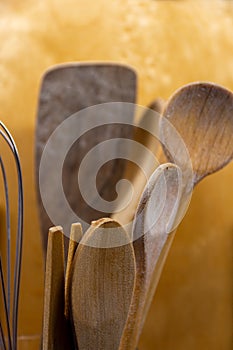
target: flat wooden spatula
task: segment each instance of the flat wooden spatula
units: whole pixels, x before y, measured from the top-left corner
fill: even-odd
[[[53,132],[64,120],[73,114],[85,108],[98,104],[110,102],[127,102],[134,103],[136,94],[136,75],[134,70],[125,65],[104,63],[98,64],[74,64],[76,63],[58,66],[48,71],[45,75],[42,82],[39,101],[36,132],[36,170],[38,193],[38,200],[41,229],[44,250],[46,252],[48,228],[54,225],[51,221],[46,212],[43,205],[39,189],[39,169],[41,157],[46,143]],[[104,213],[92,208],[84,201],[77,184],[77,175],[80,163],[88,151],[101,142],[113,138],[131,138],[132,134],[132,127],[116,125],[106,125],[90,130],[80,137],[73,145],[68,153],[63,166],[63,187],[66,199],[73,211],[77,213],[78,217],[89,223],[94,220],[104,216],[108,216],[111,213]],[[97,180],[97,189],[104,199],[110,201],[115,199],[115,186],[123,174],[125,165],[125,161],[121,159],[116,159],[106,164],[100,169]],[[56,189],[52,182],[49,191],[46,195],[56,199]],[[57,211],[63,211],[63,205],[54,201]],[[133,119],[133,115],[127,117],[129,121]],[[53,152],[59,152],[59,149],[54,149]],[[49,181],[49,173],[46,180]]]
[[[87,350],[118,349],[122,333],[127,319],[133,293],[135,276],[135,259],[133,245],[126,231],[114,220],[107,218],[94,222],[82,239],[76,251],[73,263],[72,273],[71,294],[72,316],[76,338],[79,350]]]
[[[74,348],[72,333],[69,323],[65,318],[64,313],[64,294],[65,286],[64,263],[64,237],[62,228],[58,226],[50,228],[48,236],[48,244],[46,264],[45,283],[44,309],[43,324],[43,328],[42,349],[45,350],[70,349]]]

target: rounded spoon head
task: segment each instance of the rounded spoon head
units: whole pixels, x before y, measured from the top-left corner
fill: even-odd
[[[164,111],[163,115],[170,121],[180,134],[184,141],[189,152],[192,163],[194,175],[194,184],[198,183],[201,179],[210,174],[215,172],[223,167],[231,161],[233,157],[233,93],[222,87],[212,83],[202,82],[189,84],[176,91],[169,101]],[[171,159],[165,149],[166,155],[170,161]]]

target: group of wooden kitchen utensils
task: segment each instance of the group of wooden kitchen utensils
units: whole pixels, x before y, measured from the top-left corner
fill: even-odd
[[[55,66],[43,76],[39,100],[36,133],[36,169],[39,211],[42,237],[46,263],[42,344],[43,350],[77,349],[82,350],[136,350],[140,334],[177,226],[187,210],[193,188],[200,180],[227,165],[233,159],[233,92],[213,83],[203,82],[192,83],[177,90],[167,102],[157,99],[147,108],[137,106],[137,74],[131,67],[113,63],[74,63]],[[79,169],[87,154],[103,143],[99,156],[107,161],[99,168],[97,176],[93,178],[91,163],[84,179],[84,186],[88,189],[95,181],[98,194],[110,203],[115,199],[119,181],[125,178],[132,183],[134,190],[133,198],[119,210],[98,206],[99,197],[89,191],[90,203],[86,201],[77,181]],[[64,196],[75,215],[68,218],[64,203],[59,199],[54,173],[58,170],[56,160],[66,142],[69,130],[63,132],[55,146],[50,142],[61,125],[75,115],[77,122],[77,130],[70,130],[74,135],[83,129],[81,136],[71,144],[62,164],[62,169],[57,175],[64,191]],[[7,338],[1,330],[3,349],[16,349],[18,292],[22,237],[22,196],[21,171],[19,166],[19,210],[18,247],[13,318],[13,338],[11,339],[11,326],[8,321]],[[130,140],[135,146],[133,161],[121,157],[124,140]],[[95,113],[102,105],[103,123],[93,123],[94,127],[87,126],[90,115],[95,122]],[[49,199],[55,213],[60,213],[61,222],[56,222],[46,207],[45,198]],[[2,289],[5,294],[6,314],[9,320],[11,315],[7,304],[7,292],[2,277]],[[5,138],[18,159],[14,143],[6,132]],[[45,151],[50,157],[48,168],[41,165]],[[114,157],[108,157],[109,142],[114,140]],[[142,175],[144,168],[149,169],[149,178]],[[142,169],[134,166],[138,159]],[[79,116],[84,110],[87,117]],[[0,167],[4,178],[4,166]],[[142,148],[148,152],[140,154]],[[71,221],[75,216],[81,219]],[[140,111],[138,116],[135,109]]]
[[[40,194],[39,201],[42,233],[45,248],[48,240],[46,266],[43,341],[43,350],[60,349],[128,349],[136,350],[141,331],[162,270],[163,265],[175,234],[175,229],[184,214],[183,205],[195,185],[204,177],[220,169],[231,161],[233,156],[233,93],[213,83],[197,82],[180,88],[166,103],[157,99],[137,117],[137,127],[131,122],[135,118],[135,109],[131,108],[131,115],[124,116],[130,120],[119,127],[118,123],[102,126],[85,133],[72,147],[69,158],[64,162],[63,175],[64,190],[71,206],[88,225],[84,227],[80,222],[72,223],[70,233],[65,234],[60,226],[48,227],[61,224],[60,222],[52,223],[45,209]],[[47,72],[43,79],[39,103],[36,136],[37,175],[39,172],[40,162],[46,142],[59,125],[72,115],[96,105],[114,103],[136,104],[137,90],[137,77],[133,69],[123,65],[103,63],[95,64],[70,64],[59,66]],[[77,173],[85,155],[98,144],[104,141],[115,138],[128,139],[141,144],[156,156],[158,161],[151,165],[150,178],[145,181],[139,169],[135,169],[129,161],[117,158],[105,163],[96,185],[101,195],[110,201],[114,199],[117,182],[124,177],[128,178],[134,186],[135,194],[130,204],[120,212],[101,211],[87,204],[77,188]],[[188,161],[182,157],[181,144],[173,137],[165,125],[159,140],[152,135],[154,125],[159,121],[155,118],[148,119],[149,113],[159,114],[161,126],[165,119],[172,125],[184,143],[191,162],[192,169],[188,172]],[[62,211],[62,204],[56,202],[56,188],[49,193],[57,211]],[[79,128],[85,127],[85,118],[80,118]],[[90,176],[86,175],[86,187],[90,186]],[[147,130],[142,126],[148,124]],[[165,145],[171,143],[170,149]]]

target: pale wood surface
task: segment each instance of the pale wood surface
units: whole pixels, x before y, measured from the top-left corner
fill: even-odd
[[[195,185],[206,176],[215,172],[228,164],[233,159],[233,139],[232,135],[233,127],[233,95],[231,91],[211,83],[194,83],[186,86],[178,90],[170,99],[164,112],[164,116],[175,126],[184,140],[189,151],[193,166],[193,183]],[[152,278],[151,289],[147,296],[147,300],[144,311],[144,322],[149,310],[150,304],[161,274],[164,265],[175,235],[175,231],[169,235],[160,255]],[[168,159],[172,160],[169,154],[164,150]]]
[[[206,176],[213,173],[222,168],[232,160],[233,156],[233,93],[225,88],[212,83],[197,82],[185,86],[175,92],[168,102],[163,115],[172,123],[183,139],[189,152],[192,161],[194,176],[194,183],[196,183]],[[171,160],[170,155],[166,153],[167,157]]]
[[[103,350],[118,349],[123,329],[127,318],[134,286],[135,278],[135,258],[132,244],[129,237],[124,229],[115,221],[111,219],[103,219],[94,222],[81,241],[76,252],[73,264],[71,293],[72,315],[77,342],[80,350],[92,350],[96,349]],[[87,244],[95,245],[115,242],[115,238],[111,236],[118,234],[117,242],[122,242],[123,245],[111,248],[98,248]]]
[[[228,90],[214,84],[208,83],[194,83],[186,86],[177,91],[168,102],[163,115],[173,124],[184,140],[189,151],[193,167],[193,183],[196,184],[203,178],[208,175],[215,172],[225,166],[232,160],[233,154],[233,94]],[[143,321],[144,322],[157,284],[170,247],[174,238],[175,232],[169,235],[160,255],[153,274],[150,289],[146,297],[147,299],[144,309]],[[168,159],[173,160],[168,152],[164,149],[166,155]]]
[[[72,335],[69,326],[64,317],[64,285],[65,281],[64,272],[64,247],[63,232],[61,226],[49,228],[47,256],[46,263],[45,284],[44,307],[43,332],[42,344],[43,350],[73,349],[72,340]]]
[[[204,121],[205,125],[212,125],[211,129],[206,128],[205,132],[210,131],[210,138],[205,142],[210,142],[216,152],[218,144],[222,139],[228,137],[224,149],[220,146],[219,152],[216,157],[211,154],[205,163],[205,168],[202,166],[204,162],[197,161],[196,152],[201,158],[200,147],[200,138],[196,143],[186,139],[190,153],[194,166],[194,175],[193,180],[194,184],[198,183],[203,177],[216,171],[228,163],[232,158],[232,139],[227,132],[228,128],[227,123],[231,126],[232,115],[227,112],[232,111],[233,105],[232,93],[220,87],[210,84],[201,84],[192,84],[178,91],[169,102],[167,107],[164,113],[166,117],[171,118],[174,125],[178,128],[175,124],[182,125],[177,119],[186,116],[187,122],[189,124],[193,135],[201,128],[202,122],[200,119],[201,114]],[[134,242],[137,269],[136,278],[135,292],[126,325],[121,342],[120,349],[135,349],[144,321],[164,264],[167,255],[176,232],[162,238],[162,233],[167,231],[163,225],[169,217],[166,213],[156,230],[161,236],[151,239],[146,235]],[[174,191],[175,178],[177,178],[177,168],[173,180],[170,179],[170,192],[175,197],[168,204],[168,209],[172,209],[175,204],[174,199],[177,198],[177,190]],[[147,187],[142,197],[137,214],[144,209],[151,194]],[[145,218],[143,217],[135,225],[136,229],[134,234],[138,235],[145,231]],[[215,121],[213,123],[213,112],[221,114],[221,120],[224,126],[219,134],[219,124],[215,130],[217,118],[214,113]],[[89,344],[91,349],[93,342],[89,334],[82,345]],[[189,102],[189,110],[182,108],[185,103],[182,99],[186,99],[186,107],[191,95],[192,98]],[[183,130],[179,131],[182,137],[185,132],[185,127],[183,124]],[[199,106],[195,101],[196,93],[199,99]],[[209,99],[210,106],[206,107],[207,100]],[[211,92],[214,96],[214,105],[211,96]],[[204,157],[208,157],[208,152],[205,152]],[[150,212],[149,216],[153,217],[154,213]],[[95,231],[91,228],[89,235]],[[206,92],[204,97],[200,94]],[[224,110],[227,103],[228,109]],[[154,190],[152,185],[149,190]],[[193,118],[192,122],[187,118]],[[175,166],[170,166],[175,170]],[[197,93],[200,89],[201,93]],[[169,157],[165,150],[166,155]]]
[[[168,223],[173,221],[175,213],[178,209],[180,196],[180,171],[178,167],[173,164],[168,163],[160,166],[152,175],[142,195],[135,217],[133,237],[136,240],[133,242],[136,260],[136,279],[135,290],[129,314],[120,345],[120,349],[135,349],[137,345],[143,324],[141,319],[144,319],[145,305],[153,274],[156,264],[167,238],[167,229]],[[165,197],[164,196],[164,191],[167,191]]]
[[[69,316],[70,301],[69,297],[69,293],[71,285],[71,269],[74,256],[79,243],[81,239],[83,234],[82,229],[82,227],[80,223],[76,223],[72,224],[71,229],[69,240],[69,244],[67,260],[66,266],[65,277],[65,315],[67,319]]]
[[[132,183],[134,190],[133,197],[128,206],[122,210],[113,214],[111,217],[118,221],[122,224],[127,224],[133,219],[141,196],[148,180],[142,171],[146,168],[151,170],[149,176],[151,175],[158,165],[156,161],[152,164],[148,164],[149,158],[143,151],[143,154],[138,154],[138,160],[140,165],[140,169],[132,163],[128,162],[125,169],[124,178],[128,179]],[[154,117],[155,113],[161,114],[163,110],[165,102],[160,99],[155,99],[147,108],[142,110],[142,115],[141,115],[137,125],[134,128],[133,140],[138,143],[142,144],[147,150],[152,152],[156,158],[162,151],[161,146],[158,140],[153,136],[153,131],[156,135],[157,121]],[[150,134],[147,130],[150,130]],[[135,146],[132,144],[132,148]]]

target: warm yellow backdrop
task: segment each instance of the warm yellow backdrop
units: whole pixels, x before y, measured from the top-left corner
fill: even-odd
[[[20,312],[20,334],[37,334],[41,332],[43,284],[43,264],[36,206],[34,167],[34,135],[36,110],[40,79],[43,73],[49,66],[66,61],[107,60],[131,64],[137,69],[139,77],[139,104],[146,104],[156,97],[168,98],[174,90],[184,84],[197,80],[209,80],[233,89],[233,1],[205,1],[105,0],[0,0],[0,112],[1,118],[11,130],[19,148],[23,169],[25,193],[25,237]],[[230,350],[232,341],[232,276],[233,190],[232,185],[233,165],[203,181],[195,191],[190,209],[179,230],[166,264],[141,341],[140,350],[221,350]]]

